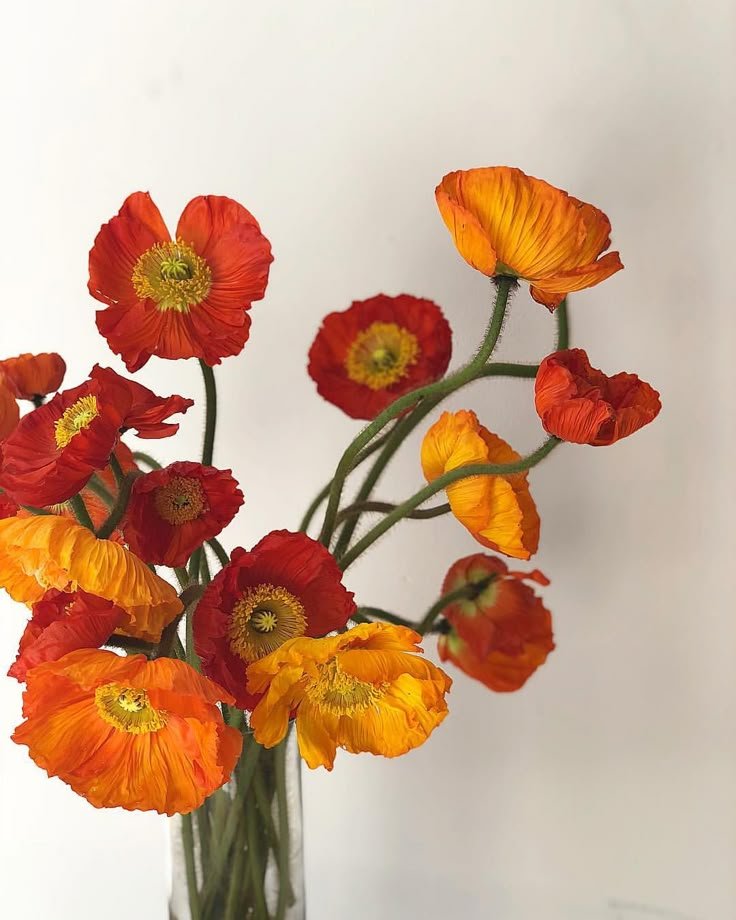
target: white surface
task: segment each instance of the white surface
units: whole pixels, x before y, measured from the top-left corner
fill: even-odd
[[[86,254],[97,229],[134,189],[149,189],[172,227],[189,198],[207,192],[235,196],[257,215],[276,252],[267,299],[254,307],[251,341],[219,372],[223,408],[215,461],[233,468],[246,494],[246,508],[226,539],[250,545],[271,528],[294,526],[358,425],[320,401],[305,373],[305,356],[322,314],[381,291],[432,297],[444,308],[456,332],[456,362],[468,353],[486,321],[488,284],[458,257],[434,206],[433,187],[450,169],[501,163],[518,165],[607,211],[627,270],[572,301],[573,338],[600,368],[635,371],[661,389],[665,409],[655,425],[611,449],[559,448],[532,478],[544,524],[537,564],[554,582],[544,594],[554,614],[558,649],[521,694],[497,697],[455,672],[451,717],[424,748],[396,762],[341,755],[333,772],[305,776],[307,879],[311,920],[442,918],[477,920],[731,920],[736,914],[736,719],[735,623],[728,576],[733,567],[733,322],[734,12],[730,0],[478,0],[474,2],[138,2],[28,3],[5,8],[0,67],[4,96],[1,353],[56,349],[67,358],[71,386],[98,360],[121,369],[94,330],[95,303],[86,293]],[[0,914],[13,920],[161,920],[165,914],[165,822],[157,817],[97,811],[32,765],[24,749],[0,739]],[[446,567],[476,547],[460,526],[443,519],[405,527],[384,541],[348,574],[361,600],[418,615],[435,596]],[[541,440],[527,382],[488,383],[454,403],[475,406],[484,421],[523,451]],[[531,360],[551,348],[552,320],[520,292],[500,353]],[[196,364],[151,361],[138,378],[162,391],[200,396]],[[379,492],[388,499],[403,497],[421,482],[415,443]],[[202,420],[192,412],[178,441],[159,445],[164,459],[194,457]],[[22,625],[23,609],[1,599],[0,640],[9,662]],[[19,720],[19,691],[13,681],[0,681],[2,739]]]

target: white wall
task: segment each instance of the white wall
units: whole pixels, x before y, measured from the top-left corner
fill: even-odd
[[[532,477],[544,525],[536,564],[553,579],[545,595],[554,614],[558,649],[522,693],[497,697],[456,672],[449,719],[424,748],[396,762],[341,755],[333,772],[305,776],[307,876],[311,920],[438,918],[510,920],[729,920],[736,915],[736,701],[735,626],[729,584],[733,554],[733,403],[734,9],[729,0],[467,0],[461,2],[196,2],[55,3],[50,0],[5,8],[2,56],[3,173],[1,354],[56,349],[69,361],[68,384],[74,386],[97,360],[121,369],[94,328],[95,303],[86,293],[86,254],[98,227],[133,189],[149,189],[172,225],[188,198],[201,193],[230,194],[256,213],[277,256],[266,300],[254,306],[252,340],[219,374],[223,400],[216,462],[233,468],[246,494],[246,507],[226,538],[249,546],[268,530],[296,523],[358,425],[319,400],[305,372],[305,355],[322,315],[380,291],[428,296],[442,304],[456,332],[456,361],[463,360],[482,330],[487,312],[488,284],[458,257],[434,206],[433,186],[451,168],[517,164],[607,211],[627,270],[572,300],[573,337],[604,370],[634,370],[661,390],[665,410],[654,425],[608,450],[562,446]],[[165,916],[165,821],[154,816],[96,811],[56,780],[50,782],[7,737],[19,719],[20,689],[8,678],[0,689],[0,914],[15,920],[159,920]],[[402,527],[348,573],[360,600],[419,615],[434,598],[446,567],[476,546],[459,524],[444,519]],[[485,422],[523,451],[541,440],[527,382],[480,385],[453,404],[475,406]],[[531,361],[551,348],[552,319],[524,293],[517,296],[501,354]],[[200,396],[196,364],[151,361],[138,378],[164,392]],[[421,482],[416,441],[379,492],[388,500],[405,496]],[[164,459],[195,457],[202,419],[191,412],[177,441],[159,445]],[[3,598],[0,642],[9,663],[22,626],[23,610]]]

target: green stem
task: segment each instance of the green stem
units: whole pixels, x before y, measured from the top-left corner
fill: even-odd
[[[336,524],[349,519],[358,517],[365,512],[389,513],[397,507],[394,503],[375,501],[362,501],[349,506],[340,511],[336,518]],[[445,503],[432,508],[415,510],[405,517],[413,519],[429,519],[443,515],[451,511],[449,503]],[[336,547],[334,553],[335,557],[339,558],[340,554]]]
[[[114,634],[104,642],[105,647],[114,648],[126,651],[127,654],[143,653],[149,655],[155,652],[155,646],[151,643],[141,639]]]
[[[489,364],[480,370],[478,377],[500,376],[522,378],[535,378],[538,370],[539,364],[505,363],[499,362],[497,363]]]
[[[200,580],[202,585],[208,585],[211,581],[211,574],[209,564],[206,553],[203,548],[202,550],[200,568]]]
[[[396,400],[373,420],[353,441],[345,451],[337,467],[333,480],[320,538],[323,545],[329,546],[332,536],[345,480],[361,450],[368,445],[387,423],[417,403],[419,399],[429,399],[453,392],[475,378],[493,352],[501,332],[510,290],[515,281],[507,277],[498,277],[496,281],[497,291],[493,312],[481,346],[475,357],[462,368],[441,380],[408,393]]]
[[[20,505],[21,508],[36,516],[49,515],[53,513],[45,508],[41,508],[29,505]]]
[[[182,833],[189,900],[191,920],[201,920],[201,912],[196,873],[192,816],[191,813],[182,815]]]
[[[259,837],[256,825],[257,813],[255,808],[246,809],[245,819],[246,823],[246,836],[248,848],[248,861],[253,887],[255,905],[254,920],[269,920],[263,885],[264,866],[259,844]]]
[[[457,468],[442,475],[424,487],[400,505],[377,524],[340,559],[340,567],[344,571],[369,547],[395,524],[434,495],[453,483],[472,476],[485,475],[508,476],[525,471],[536,465],[561,442],[558,438],[551,436],[533,453],[512,463],[506,464],[473,464]]]
[[[275,776],[278,817],[278,849],[276,856],[279,878],[278,895],[275,920],[284,920],[285,915],[288,904],[288,896],[290,887],[289,838],[288,799],[286,781],[286,759],[288,751],[288,733],[286,738],[277,746],[275,754]]]
[[[78,522],[83,526],[93,531],[94,533],[94,525],[85,505],[81,495],[77,495],[69,499],[69,504]]]
[[[161,463],[147,453],[140,451],[135,451],[133,455],[134,460],[139,463],[144,463],[149,466],[153,470],[159,470],[163,468]]]
[[[484,591],[497,577],[495,573],[483,579],[463,586],[442,596],[430,607],[425,616],[416,627],[417,632],[423,635],[430,631],[441,612],[449,605],[458,600],[476,597]]]
[[[555,314],[557,325],[557,332],[556,351],[565,350],[569,348],[570,332],[567,299],[564,299],[556,309]]]
[[[205,429],[202,456],[202,464],[206,466],[212,466],[217,415],[217,395],[215,378],[213,369],[200,359],[199,362],[204,381],[206,401],[206,410]]]
[[[125,478],[125,474],[114,451],[110,454],[110,465],[119,491],[121,489]]]
[[[106,488],[104,484],[99,478],[96,473],[88,482],[86,487],[103,501],[109,509],[115,505],[115,499]]]
[[[208,541],[207,542],[217,557],[222,567],[224,567],[229,564],[230,558],[228,554],[217,539],[213,538]]]
[[[101,539],[105,539],[109,538],[124,516],[133,483],[140,474],[137,470],[123,476],[122,482],[119,487],[119,491],[116,503],[106,520],[97,532],[97,537]]]
[[[351,616],[351,619],[361,622],[373,622],[376,618],[393,624],[410,628],[415,630],[415,624],[397,615],[391,613],[380,608],[362,606],[357,609],[356,613]]]

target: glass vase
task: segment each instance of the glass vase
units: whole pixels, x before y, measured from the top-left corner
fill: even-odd
[[[269,750],[258,745],[246,729],[243,751],[230,782],[207,799],[204,805],[189,815],[177,816],[172,822],[172,879],[169,912],[170,920],[305,920],[305,904],[302,841],[301,764],[294,732],[292,728],[283,742]]]

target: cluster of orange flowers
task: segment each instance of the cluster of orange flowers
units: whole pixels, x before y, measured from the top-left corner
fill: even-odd
[[[300,751],[309,766],[332,768],[337,748],[394,757],[421,745],[446,716],[450,677],[419,655],[420,632],[439,632],[439,655],[497,692],[519,689],[554,648],[550,615],[529,583],[548,584],[541,572],[511,572],[501,558],[480,552],[458,561],[448,571],[437,612],[418,632],[396,614],[388,622],[363,614],[345,586],[332,531],[318,542],[303,532],[273,531],[252,548],[225,553],[216,538],[237,514],[244,497],[230,470],[212,467],[211,455],[161,468],[146,454],[132,452],[123,434],[157,440],[177,433],[176,417],[194,404],[179,395],[160,397],[133,380],[97,364],[82,384],[60,391],[66,365],[59,355],[24,355],[0,362],[0,586],[32,611],[9,674],[26,684],[22,723],[13,733],[36,763],[97,806],[189,813],[229,779],[240,754],[243,733],[227,719],[233,707],[249,712],[248,729],[267,748],[279,743],[295,719]],[[272,258],[270,245],[252,214],[230,198],[203,195],[186,205],[173,240],[149,194],[135,193],[99,232],[89,256],[89,291],[104,307],[97,312],[97,329],[133,373],[154,356],[168,359],[199,358],[204,371],[241,351],[249,336],[250,307],[265,295]],[[528,280],[533,298],[554,311],[568,294],[598,283],[623,267],[616,253],[608,253],[610,225],[601,211],[515,169],[501,167],[450,173],[435,191],[439,209],[464,260],[490,277]],[[443,379],[451,357],[451,328],[432,301],[405,295],[373,297],[326,317],[309,353],[309,372],[320,394],[355,419],[375,420],[399,399]],[[539,518],[522,458],[471,411],[443,412],[424,437],[420,460],[428,484],[462,468],[488,464],[511,465],[509,474],[460,476],[445,487],[451,512],[483,547],[526,561],[539,547]],[[535,403],[543,427],[553,437],[580,444],[609,445],[654,419],[660,407],[657,392],[632,374],[606,375],[592,367],[582,349],[564,349],[544,358],[536,374]],[[207,543],[223,565],[210,579]],[[186,621],[191,642],[183,647],[177,628]],[[156,569],[174,570],[179,590]],[[414,408],[409,404],[393,415],[403,421]],[[21,417],[20,403],[33,404]]]

